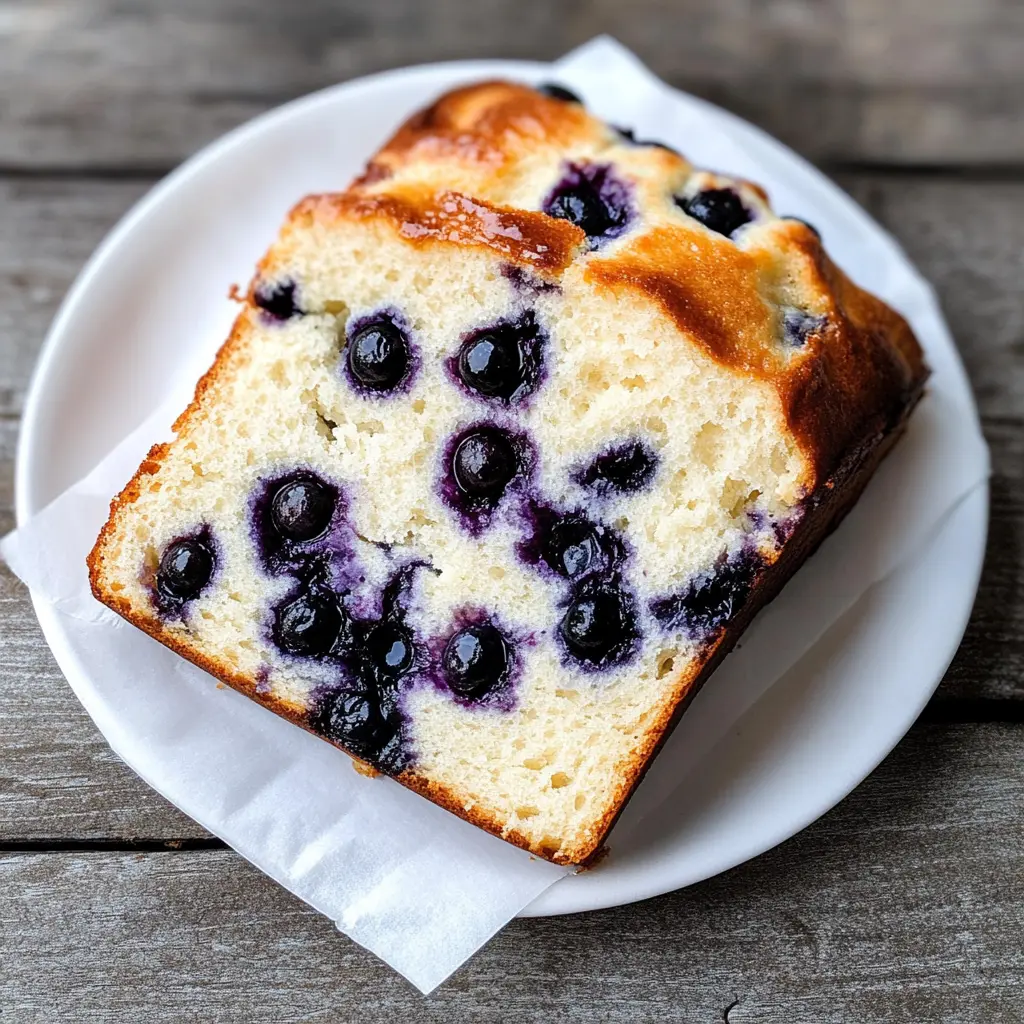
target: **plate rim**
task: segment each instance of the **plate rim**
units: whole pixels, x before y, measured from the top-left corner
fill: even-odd
[[[33,471],[38,462],[37,441],[45,414],[45,400],[56,357],[70,336],[75,311],[104,269],[149,210],[174,198],[174,192],[208,165],[230,155],[230,150],[275,124],[335,100],[338,94],[371,90],[390,79],[431,80],[447,71],[467,76],[496,74],[532,76],[552,66],[542,61],[486,59],[445,61],[390,69],[322,88],[263,112],[206,144],[151,187],[112,226],[79,271],[54,315],[36,360],[26,392],[15,462],[15,515],[19,526],[44,506]],[[869,767],[857,768],[856,777],[816,803],[794,828],[790,822],[740,854],[740,858],[725,858],[730,863],[683,882],[661,880],[645,891],[624,893],[611,886],[608,898],[601,899],[598,891],[555,884],[517,916],[542,916],[598,910],[650,898],[699,882],[764,853],[799,832],[834,807],[868,777],[904,737],[941,682],[959,646],[970,617],[982,571],[988,531],[989,485],[987,480],[963,498],[962,505],[970,505],[978,527],[965,541],[972,540],[969,581],[961,580],[960,597],[940,660],[942,666],[930,688],[922,689],[920,699],[900,720],[891,739]],[[64,643],[57,611],[31,594],[31,600],[45,638],[62,672],[70,678],[79,668]],[[762,130],[736,115],[699,98],[687,97],[766,139],[792,159],[809,167],[808,161]],[[847,205],[875,225],[874,219],[839,186],[827,179]],[[960,375],[970,384],[957,349],[950,336]],[[972,393],[970,410],[979,417]]]

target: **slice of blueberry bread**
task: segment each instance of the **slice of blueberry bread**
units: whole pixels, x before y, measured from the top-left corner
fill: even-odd
[[[598,121],[567,91],[493,82],[453,91],[406,123],[347,191],[300,201],[257,270],[234,328],[167,443],[155,447],[119,497],[88,561],[95,596],[135,624],[224,681],[455,813],[543,857],[571,865],[591,860],[675,720],[745,627],[849,508],[904,425],[927,377],[919,348],[904,319],[837,271],[810,225],[774,215],[758,186],[694,168],[679,153]]]

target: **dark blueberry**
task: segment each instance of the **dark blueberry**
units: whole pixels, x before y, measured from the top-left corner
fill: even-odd
[[[356,383],[371,391],[380,392],[394,390],[405,378],[410,368],[410,355],[408,343],[401,329],[389,320],[381,319],[360,327],[349,340],[347,350],[347,363],[349,372]]]
[[[814,316],[800,309],[790,308],[783,313],[783,339],[785,344],[791,347],[796,348],[804,346],[811,335],[822,330],[827,325],[827,318],[823,316]]]
[[[570,103],[573,103],[582,105],[583,101],[577,95],[567,88],[556,83],[547,82],[541,84],[536,87],[536,91],[548,97]]]
[[[555,195],[545,208],[545,212],[553,217],[566,220],[581,228],[588,236],[593,237],[603,235],[613,223],[608,211],[600,197],[589,184],[584,183]]]
[[[368,663],[380,676],[395,678],[406,672],[412,665],[414,658],[414,649],[412,639],[408,631],[394,623],[384,622],[374,626],[366,636],[363,647],[363,653]]]
[[[510,653],[508,643],[500,630],[492,624],[483,623],[465,627],[454,634],[446,645],[442,660],[442,668],[445,682],[455,695],[468,699],[479,698],[505,681],[510,667]]]
[[[641,441],[629,441],[617,445],[597,457],[574,478],[581,484],[602,494],[639,492],[649,486],[653,479],[658,465],[658,456]]]
[[[288,653],[300,656],[319,657],[329,654],[337,643],[345,641],[350,625],[348,616],[333,594],[317,590],[313,590],[299,594],[276,609],[273,633],[277,644]]]
[[[254,290],[254,302],[270,316],[278,320],[287,320],[302,313],[295,300],[296,287],[295,282],[285,281],[274,284],[262,283]]]
[[[282,536],[290,540],[301,542],[308,541],[321,536],[329,525],[333,514],[336,494],[332,489],[314,477],[303,475],[286,482],[278,489],[272,500],[271,515],[273,525]]]
[[[744,553],[717,565],[713,569],[694,578],[680,594],[653,602],[651,607],[652,615],[668,628],[680,628],[693,640],[710,640],[744,605],[762,564],[761,558],[755,554]]]
[[[356,756],[373,763],[380,761],[383,751],[390,746],[401,731],[401,718],[398,714],[385,715],[375,695],[365,691],[343,691],[331,697],[321,710],[314,727],[329,738],[339,743]]]
[[[156,584],[159,591],[164,597],[180,601],[191,600],[199,596],[212,577],[215,563],[214,555],[209,545],[197,538],[187,538],[171,543],[162,556],[156,576]]]
[[[594,245],[621,234],[628,225],[631,211],[628,186],[614,175],[609,165],[581,165],[569,164],[562,179],[545,200],[542,206],[543,211],[553,217],[567,220],[581,228]]]
[[[711,230],[729,237],[739,228],[752,220],[752,215],[746,208],[737,193],[727,188],[704,190],[687,199],[676,199],[677,204],[689,215]]]
[[[522,399],[536,387],[542,375],[543,352],[547,339],[532,310],[527,310],[515,319],[503,321],[479,329],[464,337],[458,353],[447,362],[450,375],[477,396],[512,403]]]
[[[467,434],[458,444],[452,457],[452,472],[456,485],[461,493],[471,499],[493,504],[499,500],[519,470],[518,459],[512,441],[506,433],[496,428],[481,428]]]
[[[575,658],[592,666],[603,667],[621,660],[633,650],[637,636],[636,619],[631,600],[619,587],[614,580],[602,580],[592,579],[582,586],[570,604],[559,626],[559,632],[569,653]]]
[[[580,577],[602,562],[602,548],[599,528],[585,517],[574,516],[562,519],[552,524],[544,540],[542,555],[549,567],[559,575],[571,579]]]
[[[510,333],[493,332],[482,334],[466,342],[459,354],[458,361],[458,372],[461,379],[470,389],[488,397],[511,398],[523,385],[526,373],[525,363],[519,338]]]

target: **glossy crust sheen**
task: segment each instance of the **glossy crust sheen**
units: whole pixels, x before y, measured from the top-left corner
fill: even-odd
[[[617,248],[613,257],[588,262],[587,278],[605,288],[637,290],[660,307],[717,362],[773,385],[806,462],[804,516],[774,563],[762,569],[741,612],[676,680],[667,712],[651,725],[630,763],[622,767],[615,800],[585,836],[556,854],[513,830],[502,837],[542,857],[569,864],[587,864],[600,853],[605,836],[686,706],[754,618],[854,504],[877,466],[901,434],[928,376],[918,344],[902,317],[852,283],[827,258],[815,233],[798,221],[771,220],[771,245],[786,252],[788,271],[814,299],[825,326],[811,333],[798,359],[780,356],[773,310],[761,285],[774,272],[766,249],[744,250],[722,237],[660,226]],[[293,210],[284,232],[314,221],[379,219],[412,245],[480,245],[541,277],[556,277],[580,254],[586,239],[574,225],[502,202],[513,192],[524,160],[612,138],[614,133],[576,104],[550,99],[522,86],[494,81],[453,91],[410,119],[374,158],[348,192],[305,199]],[[194,650],[110,588],[104,550],[120,511],[130,506],[167,456],[168,445],[156,445],[111,507],[111,516],[88,559],[94,596],[137,626],[232,687],[307,729],[306,709],[258,692],[257,682]],[[174,429],[185,434],[203,405],[215,400],[219,378],[232,374],[246,354],[243,314]],[[463,796],[409,770],[398,781],[484,829],[502,835],[506,823],[469,804]],[[658,149],[652,156],[667,178],[681,180],[694,169],[675,153]],[[744,185],[753,195],[764,197],[756,186]]]

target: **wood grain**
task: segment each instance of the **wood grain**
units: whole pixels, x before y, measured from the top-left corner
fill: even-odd
[[[158,0],[18,0],[4,5],[0,42],[0,164],[12,168],[166,169],[234,125],[284,100],[359,75],[408,64],[469,57],[553,58],[605,31],[619,37],[667,80],[750,118],[817,161],[1009,165],[1024,159],[1019,113],[1024,105],[1024,8],[1015,0],[856,0],[730,0],[721,4],[697,0],[573,0],[545,4],[503,0],[298,0],[284,5],[248,0],[178,0],[172,7]]]
[[[288,1021],[414,1021],[631,1022],[755,1021],[761,1024],[903,1024],[1019,1021],[1024,999],[1024,855],[1019,840],[1024,815],[1019,795],[1024,781],[1019,728],[1005,725],[919,726],[868,782],[824,819],[776,850],[723,876],[669,896],[608,912],[513,922],[428,1000],[305,906],[229,851],[174,853],[56,853],[0,855],[0,925],[5,955],[0,961],[0,1005],[4,1020],[88,1022],[201,1020],[245,1024]]]

